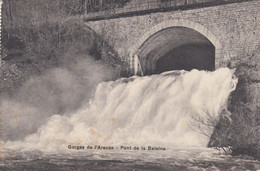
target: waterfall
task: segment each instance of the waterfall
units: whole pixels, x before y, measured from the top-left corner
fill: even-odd
[[[11,148],[31,148],[51,151],[59,149],[67,149],[68,145],[124,145],[142,145],[178,147],[189,147],[193,146],[206,147],[213,130],[222,110],[226,107],[226,103],[230,94],[236,87],[237,80],[234,76],[234,71],[227,68],[222,68],[212,72],[194,70],[189,71],[172,71],[152,76],[124,78],[114,81],[100,83],[97,87],[94,96],[91,101],[82,108],[69,116],[54,115],[49,118],[46,124],[42,125],[37,133],[27,136],[25,140],[21,142],[6,142],[5,145]]]

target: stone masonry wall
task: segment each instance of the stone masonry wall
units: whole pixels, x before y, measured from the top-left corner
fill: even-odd
[[[164,12],[160,13],[154,13],[147,15],[122,18],[87,22],[86,25],[90,27],[104,38],[116,51],[124,59],[129,58],[129,50],[145,33],[149,32],[151,28],[167,20],[186,20],[194,22],[204,26],[216,36],[220,40],[222,47],[223,59],[220,60],[222,63],[217,65],[224,66],[231,60],[239,60],[238,57],[249,55],[255,50],[260,47],[260,1],[256,0],[247,2],[239,3],[203,8],[181,11]]]

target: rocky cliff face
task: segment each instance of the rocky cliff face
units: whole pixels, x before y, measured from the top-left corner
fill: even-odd
[[[79,58],[89,58],[114,70],[119,74],[116,75],[120,76],[123,72],[126,73],[126,68],[121,60],[109,45],[97,34],[89,29],[79,20],[72,20],[61,22],[56,22],[25,28],[5,29],[3,33],[3,47],[2,64],[0,68],[0,94],[11,94],[20,87],[23,82],[33,76],[36,76],[41,74],[52,68],[66,66]]]

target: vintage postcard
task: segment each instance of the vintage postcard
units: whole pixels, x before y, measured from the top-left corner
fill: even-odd
[[[211,170],[260,171],[260,0],[18,0],[0,0],[1,10],[1,33],[0,82],[0,170],[12,171],[83,170],[128,170],[213,171]]]

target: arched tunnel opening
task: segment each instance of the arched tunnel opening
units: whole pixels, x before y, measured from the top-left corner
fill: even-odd
[[[198,32],[192,29],[184,27],[169,27],[171,28],[164,29],[156,33],[144,42],[142,46],[138,49],[137,54],[139,58],[143,74],[148,75],[160,73],[167,71],[176,70],[185,70],[189,71],[193,69],[204,70],[210,71],[215,70],[215,47],[205,36]]]

